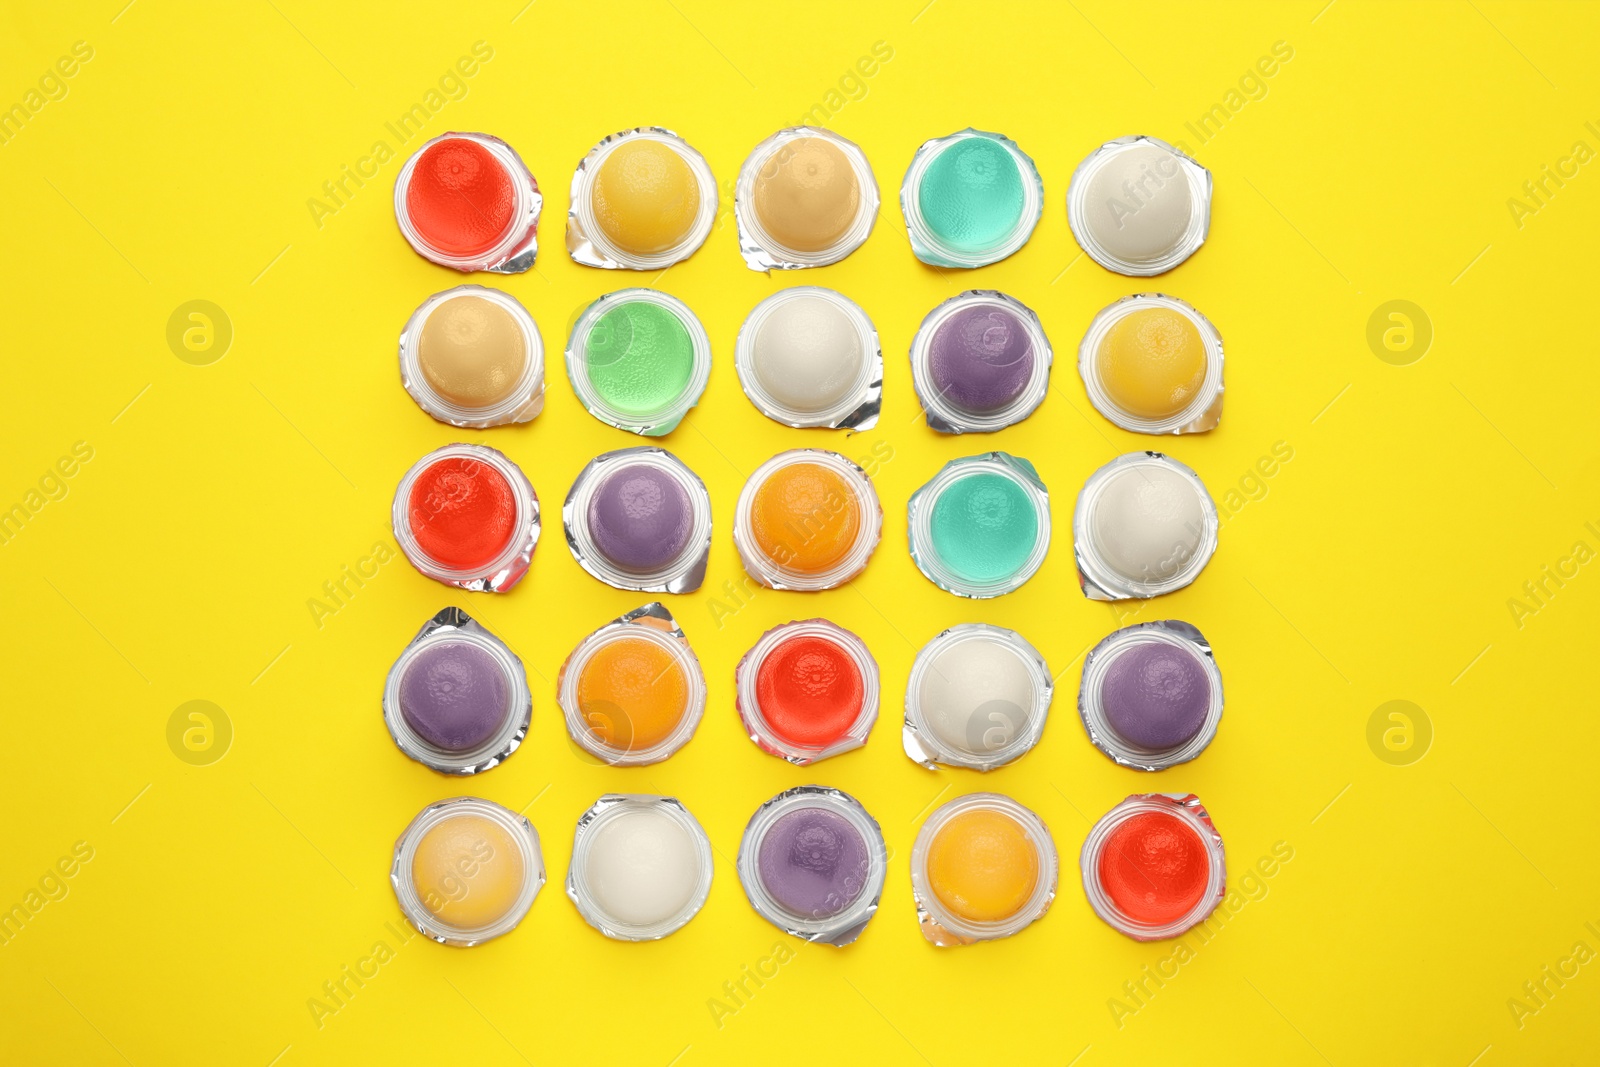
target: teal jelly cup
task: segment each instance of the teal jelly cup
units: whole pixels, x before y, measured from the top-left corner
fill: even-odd
[[[934,584],[958,596],[984,600],[1015,591],[1038,571],[1048,550],[1051,529],[1048,493],[1031,462],[1000,451],[950,461],[909,499],[908,514],[910,552],[920,571]]]
[[[901,205],[914,255],[928,265],[972,269],[998,262],[1018,251],[1030,238],[1042,215],[1043,183],[1031,158],[1003,134],[969,129],[925,142],[914,156],[901,187]]]
[[[661,436],[671,432],[702,396],[709,376],[711,355],[707,331],[686,304],[672,296],[646,288],[630,288],[607,294],[590,304],[577,318],[564,356],[573,389],[590,414],[608,425],[644,436]]]

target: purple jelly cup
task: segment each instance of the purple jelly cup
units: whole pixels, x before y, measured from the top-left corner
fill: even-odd
[[[1042,402],[1048,390],[1052,351],[1037,314],[1019,301],[998,291],[970,290],[944,301],[926,316],[913,341],[910,352],[914,386],[930,428],[940,433],[994,432],[1025,420]]]
[[[760,806],[745,830],[737,861],[738,875],[754,910],[790,935],[812,942],[843,946],[857,939],[878,908],[887,871],[887,849],[878,824],[859,802],[840,790],[819,786],[802,786],[784,791]]]
[[[589,463],[578,476],[562,507],[567,544],[577,562],[592,576],[613,587],[631,591],[685,593],[698,589],[703,582],[712,534],[710,497],[702,480],[678,459],[659,447],[641,446],[604,453]]]
[[[1086,656],[1079,698],[1079,711],[1092,743],[1114,762],[1137,770],[1158,771],[1193,759],[1210,744],[1217,731],[1223,709],[1222,679],[1207,641],[1198,629],[1182,621],[1166,620],[1134,625],[1111,633]]]
[[[473,775],[497,766],[521,744],[531,722],[531,695],[521,660],[503,642],[459,608],[450,607],[430,619],[404,649],[387,676],[382,702],[385,723],[398,748],[407,756],[442,774]]]

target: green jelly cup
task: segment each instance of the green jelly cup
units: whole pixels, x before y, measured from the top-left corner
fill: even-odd
[[[602,423],[643,436],[662,436],[672,431],[704,393],[710,371],[711,353],[709,338],[702,324],[686,304],[674,297],[647,288],[630,288],[603,295],[578,315],[564,355],[572,387],[586,409]]]
[[[926,264],[957,268],[977,268],[997,262],[1017,252],[1029,240],[1043,213],[1043,182],[1033,161],[1015,142],[999,133],[968,129],[925,142],[916,153],[902,183],[900,200],[913,253]]]
[[[952,460],[911,496],[908,507],[910,552],[920,571],[934,584],[958,596],[984,600],[1011,592],[1029,580],[1042,564],[1048,549],[1051,532],[1048,492],[1029,461],[1000,451]]]

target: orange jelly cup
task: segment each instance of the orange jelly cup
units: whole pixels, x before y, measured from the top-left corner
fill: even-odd
[[[834,588],[861,574],[881,537],[882,511],[869,476],[862,469],[838,453],[809,449],[799,449],[781,453],[759,467],[746,482],[738,502],[734,534],[736,546],[747,571],[758,581],[771,588],[810,591]]]
[[[571,741],[593,759],[615,766],[643,765],[663,761],[684,746],[692,737],[703,715],[707,692],[703,672],[682,630],[661,603],[650,603],[608,623],[584,638],[564,663],[557,681],[558,698]]]

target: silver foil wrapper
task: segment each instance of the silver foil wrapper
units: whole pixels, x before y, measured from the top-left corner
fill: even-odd
[[[680,594],[696,591],[703,583],[712,537],[711,502],[704,482],[679,459],[662,449],[647,445],[602,453],[583,468],[564,501],[562,513],[566,542],[574,558],[587,573],[604,583],[623,590]],[[588,508],[593,494],[608,473],[638,464],[649,465],[677,481],[689,498],[694,517],[689,540],[678,557],[654,572],[636,573],[614,565],[599,549],[589,531]]]
[[[1158,293],[1125,296],[1098,312],[1080,344],[1078,369],[1091,403],[1106,418],[1123,429],[1146,434],[1180,434],[1206,432],[1219,424],[1222,411],[1224,386],[1222,337],[1214,325],[1194,307],[1181,299]],[[1128,313],[1147,307],[1160,307],[1175,311],[1189,319],[1195,326],[1207,351],[1207,372],[1201,388],[1193,400],[1183,411],[1164,419],[1146,419],[1120,410],[1101,383],[1097,368],[1100,349],[1111,329]]]
[[[523,921],[547,878],[538,833],[529,820],[496,803],[479,798],[462,796],[439,801],[425,807],[410,823],[396,841],[390,873],[390,881],[402,913],[419,932],[433,941],[456,947],[472,947],[509,932]],[[476,815],[496,822],[523,848],[524,884],[518,899],[504,915],[483,927],[469,930],[459,929],[439,920],[425,906],[412,880],[412,864],[417,846],[428,830],[456,815]]]
[[[592,758],[612,766],[637,766],[659,762],[671,756],[691,740],[704,714],[707,692],[703,670],[685,635],[668,610],[659,602],[652,602],[635,609],[597,629],[582,640],[562,664],[555,684],[570,740]],[[584,706],[578,699],[577,687],[584,663],[601,644],[621,636],[637,636],[660,643],[682,666],[688,689],[685,711],[676,730],[651,748],[636,748],[631,745],[631,728],[627,709],[613,706]],[[596,733],[600,729],[628,743],[616,745],[603,741]]]
[[[1066,200],[1069,226],[1078,244],[1088,256],[1105,269],[1128,276],[1143,277],[1159,275],[1171,270],[1193,255],[1204,243],[1208,234],[1213,183],[1211,174],[1207,169],[1166,141],[1145,135],[1134,135],[1115,139],[1104,143],[1080,163],[1072,176]],[[1183,178],[1189,183],[1194,210],[1189,227],[1167,255],[1146,263],[1123,260],[1098,243],[1086,219],[1089,179],[1110,155],[1142,145],[1157,147],[1173,153]]]
[[[910,351],[914,387],[930,430],[947,434],[994,432],[1016,424],[1029,417],[1043,401],[1048,391],[1053,352],[1040,320],[1033,310],[1014,298],[994,290],[969,290],[939,304],[923,320],[913,341]],[[964,411],[940,393],[931,380],[930,359],[934,335],[943,322],[966,307],[999,305],[1019,319],[1030,334],[1034,368],[1026,388],[1014,401],[997,411],[978,413]]]
[[[900,188],[900,201],[908,235],[914,254],[922,262],[938,267],[975,268],[1001,261],[1021,249],[1031,237],[1043,213],[1043,182],[1033,161],[1014,141],[1002,134],[969,128],[947,136],[926,141],[916,151]],[[969,252],[947,246],[923,220],[918,200],[921,181],[932,159],[949,144],[970,137],[980,137],[999,142],[1016,161],[1023,179],[1024,204],[1022,216],[1017,226],[1004,242],[981,252]]]
[[[580,817],[575,827],[572,857],[565,886],[567,895],[586,922],[608,938],[631,942],[659,940],[682,928],[701,910],[709,895],[714,872],[712,847],[705,831],[680,800],[674,797],[642,794],[605,794]],[[680,912],[657,923],[641,925],[628,923],[606,913],[586,882],[585,861],[597,825],[625,811],[656,807],[684,829],[694,844],[700,877],[696,890]]]
[[[910,859],[912,888],[920,929],[926,940],[939,947],[950,947],[1013,936],[1044,916],[1053,904],[1058,886],[1059,858],[1049,830],[1037,814],[1008,796],[995,793],[973,793],[952,800],[934,811],[919,830]],[[1038,877],[1033,895],[1013,916],[994,922],[979,923],[963,919],[948,912],[933,893],[926,874],[927,854],[939,829],[955,816],[971,810],[991,810],[1010,816],[1022,827],[1036,848],[1039,864]]]
[[[579,264],[606,269],[659,270],[688,258],[704,243],[715,223],[718,205],[718,192],[714,177],[704,157],[673,131],[659,127],[640,127],[621,131],[603,138],[578,163],[571,183],[567,221],[566,246],[571,258]],[[694,224],[680,245],[657,254],[639,255],[616,247],[607,239],[594,220],[590,192],[595,173],[604,159],[617,144],[640,138],[666,143],[678,151],[696,177],[700,192],[700,203]]]
[[[985,772],[1011,764],[1036,747],[1043,735],[1054,693],[1053,677],[1041,652],[1016,631],[987,624],[963,623],[946,629],[929,641],[917,654],[908,679],[902,735],[904,752],[912,761],[931,770],[942,764]],[[952,642],[962,640],[999,641],[1018,655],[1034,681],[1034,706],[1024,710],[1005,700],[989,701],[972,710],[964,745],[957,747],[946,743],[928,726],[921,707],[921,688],[937,654]]]
[[[1185,587],[1197,578],[1216,550],[1220,523],[1215,506],[1203,483],[1191,468],[1159,452],[1145,451],[1121,455],[1091,474],[1078,496],[1073,519],[1074,553],[1081,588],[1086,598],[1105,601],[1152,598]],[[1148,462],[1152,460],[1165,464],[1191,481],[1199,495],[1205,528],[1200,532],[1199,544],[1189,556],[1191,563],[1170,578],[1156,582],[1141,582],[1130,580],[1106,564],[1099,555],[1089,528],[1089,518],[1093,502],[1111,474],[1125,467]]]
[[[1132,794],[1099,819],[1091,829],[1080,852],[1080,874],[1090,907],[1100,919],[1124,935],[1139,941],[1165,940],[1179,936],[1207,918],[1226,895],[1226,861],[1223,841],[1208,812],[1196,795],[1175,793]],[[1123,820],[1144,813],[1164,813],[1178,817],[1198,834],[1209,855],[1211,864],[1205,892],[1190,913],[1170,923],[1154,926],[1137,923],[1120,913],[1100,884],[1099,867],[1101,854],[1111,834]]]
[[[383,718],[393,740],[404,754],[442,774],[471,775],[491,769],[506,759],[525,739],[531,720],[532,703],[523,663],[505,643],[458,607],[446,607],[426,622],[397,659],[387,675],[382,700]],[[417,652],[434,644],[453,640],[465,641],[490,654],[502,668],[506,676],[509,706],[505,722],[498,732],[474,750],[463,752],[447,751],[434,746],[412,729],[401,711],[400,692],[405,670]]]
[[[464,285],[432,295],[411,315],[401,334],[399,348],[400,379],[407,392],[425,412],[437,420],[456,427],[480,429],[530,421],[540,414],[544,405],[545,382],[542,338],[531,316],[521,304],[508,293],[476,285]],[[527,362],[521,379],[505,399],[488,407],[475,409],[461,406],[435,391],[420,369],[420,337],[429,316],[448,300],[463,296],[471,296],[491,301],[506,310],[523,330]]]
[[[780,130],[757,145],[743,163],[736,181],[734,211],[741,255],[751,270],[761,271],[799,269],[829,265],[843,260],[863,244],[872,230],[880,205],[879,193],[873,173],[864,152],[853,142],[821,127],[797,126]],[[765,232],[753,205],[755,184],[763,168],[790,144],[805,138],[818,138],[828,141],[841,151],[852,167],[858,184],[860,199],[856,221],[833,247],[817,252],[807,253],[786,248]]]
[[[434,450],[423,457],[408,470],[397,487],[391,511],[392,526],[398,544],[407,558],[420,573],[443,583],[470,591],[503,592],[515,586],[527,573],[541,532],[539,500],[530,482],[515,463],[498,450],[481,445],[457,443]],[[520,518],[511,539],[499,557],[484,569],[459,572],[433,561],[421,547],[411,530],[410,493],[415,480],[434,463],[447,458],[458,458],[487,464],[503,476],[517,501]]]
[[[836,788],[810,785],[787,789],[762,804],[747,825],[738,854],[737,869],[741,883],[754,911],[787,934],[810,942],[843,947],[857,940],[879,907],[887,871],[887,848],[878,823],[854,797]],[[805,808],[821,808],[848,820],[862,834],[869,851],[866,869],[861,873],[862,887],[857,897],[837,914],[821,918],[807,918],[788,911],[767,892],[759,873],[759,852],[766,834],[782,815]]]
[[[1030,461],[1004,452],[994,451],[948,461],[936,475],[912,494],[907,507],[909,552],[921,573],[936,586],[958,596],[976,599],[988,599],[1014,591],[1028,581],[1042,565],[1049,548],[1051,525],[1048,490]],[[931,530],[932,512],[939,497],[950,485],[967,475],[984,471],[1001,474],[1016,481],[1035,506],[1037,526],[1034,551],[1016,572],[1004,578],[982,583],[970,581],[948,568],[939,557]]]
[[[1146,771],[1157,771],[1192,760],[1211,743],[1216,734],[1223,709],[1222,681],[1211,647],[1199,629],[1180,620],[1159,620],[1129,626],[1113,632],[1094,646],[1085,658],[1078,700],[1080,717],[1093,745],[1119,765]],[[1183,744],[1164,750],[1148,750],[1118,736],[1111,728],[1099,698],[1099,685],[1111,653],[1120,646],[1153,639],[1179,645],[1195,654],[1206,673],[1211,690],[1206,718],[1199,732]]]
[[[479,271],[502,274],[524,273],[534,265],[537,252],[537,227],[542,207],[542,197],[535,178],[517,153],[504,141],[486,134],[447,132],[426,142],[406,162],[396,180],[394,202],[397,224],[408,242],[417,253],[432,262],[467,273]],[[406,202],[409,182],[417,160],[432,145],[445,139],[466,139],[482,145],[505,166],[517,193],[516,213],[513,224],[495,248],[482,255],[457,256],[431,248],[410,221]]]
[[[754,406],[773,421],[795,428],[826,428],[860,430],[876,427],[881,411],[883,386],[883,356],[878,334],[872,321],[860,307],[842,294],[824,287],[798,286],[784,289],[765,299],[753,309],[740,328],[735,349],[735,367],[742,390]],[[856,388],[840,403],[824,411],[799,411],[769,393],[756,373],[757,353],[756,337],[767,316],[784,302],[814,295],[835,302],[856,327],[866,362]]]
[[[797,766],[804,766],[863,746],[878,717],[880,685],[878,665],[858,635],[824,619],[791,622],[769,629],[739,661],[735,670],[736,710],[748,736],[762,750]],[[758,696],[758,675],[762,661],[788,639],[805,636],[818,637],[832,642],[851,656],[861,674],[863,686],[862,709],[855,722],[843,736],[831,744],[814,747],[798,746],[777,735],[762,717]]]

